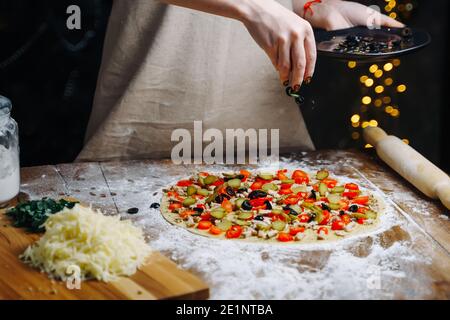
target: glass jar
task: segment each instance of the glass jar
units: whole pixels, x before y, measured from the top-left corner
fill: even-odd
[[[11,102],[7,97],[0,96],[0,205],[10,201],[18,195],[20,187],[20,174],[19,153],[19,149],[18,126],[14,119],[10,115],[11,109],[12,107]]]

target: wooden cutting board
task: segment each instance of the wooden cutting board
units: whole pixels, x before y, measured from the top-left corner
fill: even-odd
[[[12,227],[10,219],[4,215],[4,210],[0,210],[0,299],[138,299],[206,299],[209,295],[209,288],[202,280],[190,273],[181,269],[173,262],[158,252],[153,252],[148,259],[148,263],[130,277],[125,277],[115,282],[106,283],[98,281],[82,281],[80,289],[68,289],[65,282],[51,280],[44,274],[26,265],[19,260],[18,256],[23,253],[26,247],[38,239],[40,235],[27,233],[23,229]]]

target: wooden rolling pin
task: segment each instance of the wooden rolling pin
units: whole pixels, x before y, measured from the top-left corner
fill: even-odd
[[[380,158],[399,174],[427,196],[434,199],[440,199],[446,208],[450,209],[450,179],[448,175],[437,167],[411,147],[395,136],[388,135],[381,128],[375,127],[366,127],[363,133],[365,140],[375,148]]]

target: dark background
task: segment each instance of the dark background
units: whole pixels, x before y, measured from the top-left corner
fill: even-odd
[[[13,103],[13,116],[20,126],[21,162],[25,166],[73,161],[82,147],[83,138],[90,112],[101,58],[103,41],[112,0],[63,1],[0,0],[0,94],[9,97]],[[407,91],[401,95],[391,91],[392,102],[401,112],[399,118],[394,118],[383,112],[384,106],[378,109],[371,105],[365,112],[361,112],[361,96],[368,94],[374,96],[373,92],[363,86],[359,80],[360,76],[370,74],[367,70],[370,65],[358,65],[353,69],[349,69],[346,63],[322,58],[318,60],[314,80],[308,89],[306,103],[302,108],[309,129],[317,148],[365,148],[362,139],[352,139],[352,133],[360,132],[360,128],[351,128],[350,115],[357,113],[368,119],[376,119],[385,130],[402,138],[408,138],[410,144],[431,160],[446,170],[450,172],[450,134],[447,125],[450,118],[448,103],[448,22],[448,0],[413,0],[414,10],[402,19],[409,25],[427,30],[432,36],[432,43],[428,48],[409,56],[401,58],[401,65],[389,74],[397,84],[407,84]],[[80,5],[82,14],[82,31],[72,31],[66,29],[66,8],[71,4]],[[361,1],[384,6],[386,1]]]

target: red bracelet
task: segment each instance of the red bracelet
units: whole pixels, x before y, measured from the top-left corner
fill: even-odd
[[[306,2],[303,8],[304,8],[304,11],[303,18],[305,18],[308,11],[308,10],[311,11],[311,15],[315,14],[314,13],[311,7],[311,6],[316,3],[320,3],[323,1],[319,0],[314,0]]]

